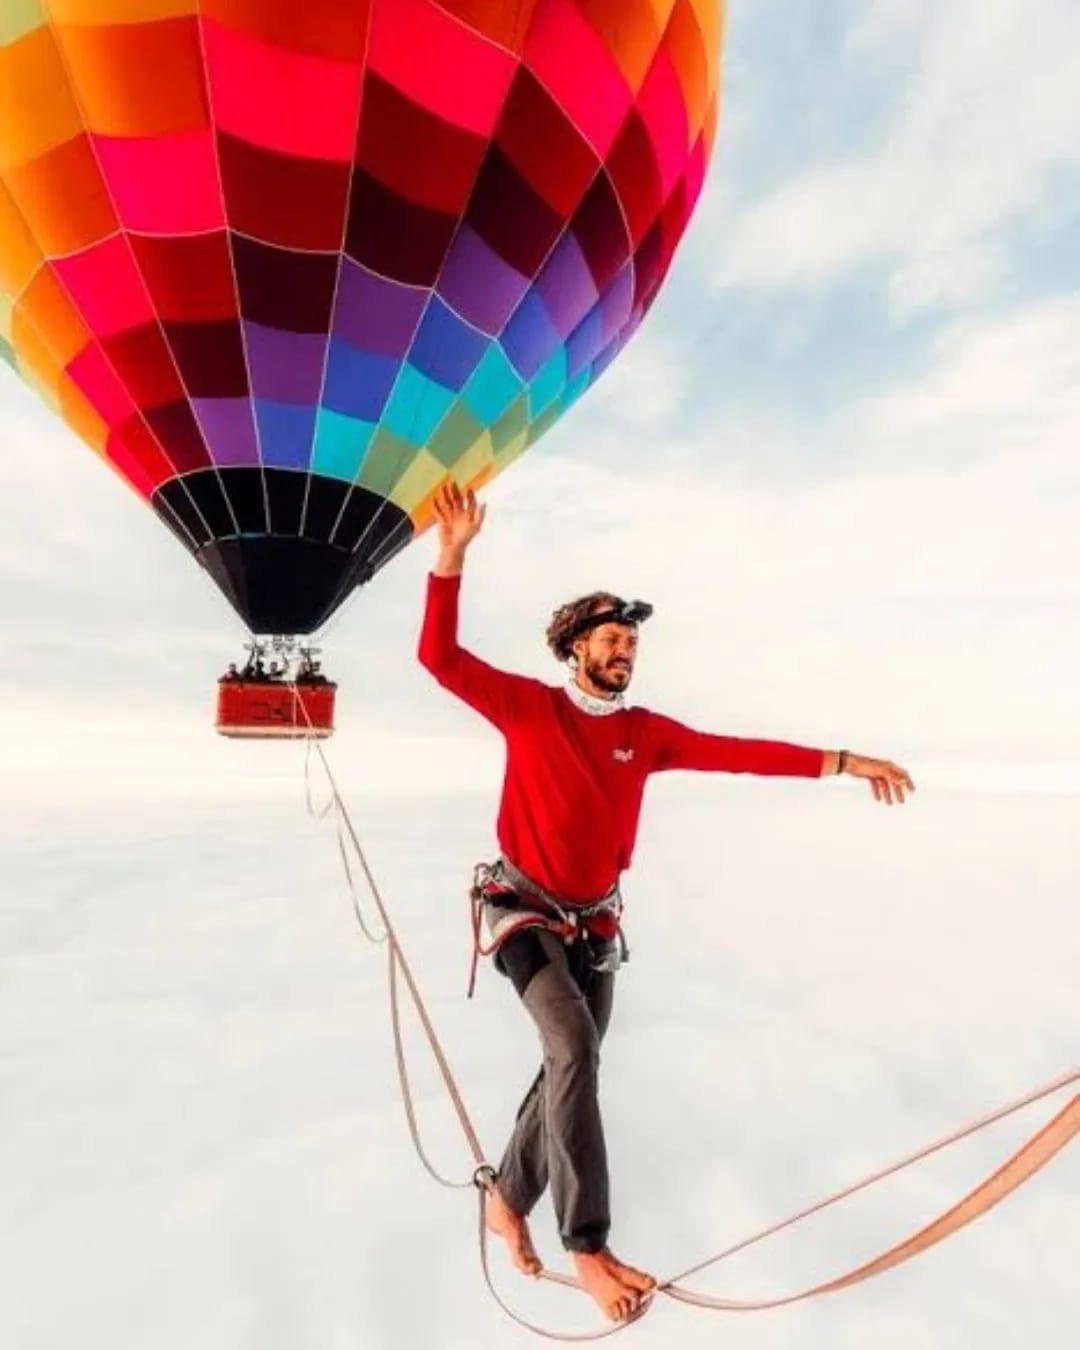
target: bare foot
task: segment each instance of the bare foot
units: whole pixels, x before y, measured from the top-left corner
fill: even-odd
[[[488,1190],[485,1207],[486,1224],[490,1230],[504,1238],[514,1265],[525,1274],[538,1277],[542,1269],[542,1264],[532,1244],[526,1220],[511,1209],[495,1186]]]
[[[656,1278],[620,1261],[607,1247],[596,1253],[610,1274],[623,1284],[641,1293],[647,1293],[658,1287]]]
[[[581,1287],[592,1296],[607,1317],[614,1321],[625,1321],[640,1306],[640,1293],[615,1277],[601,1253],[571,1252],[572,1257]]]

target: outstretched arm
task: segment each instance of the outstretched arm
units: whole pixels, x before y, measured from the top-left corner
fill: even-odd
[[[906,770],[891,762],[842,751],[827,751],[776,741],[713,735],[693,730],[669,718],[650,713],[654,769],[692,769],[790,776],[819,777],[844,773],[869,780],[875,799],[891,805],[895,801],[903,804],[905,790],[914,791],[914,784]]]
[[[823,773],[826,751],[779,741],[718,735],[694,730],[675,720],[655,713],[649,713],[649,731],[652,751],[651,762],[653,770],[683,769],[782,776],[819,777]]]
[[[439,526],[439,555],[428,582],[427,600],[417,658],[441,684],[502,729],[509,722],[532,687],[533,681],[495,668],[462,647],[458,640],[458,616],[461,579],[466,551],[481,528],[487,508],[479,505],[472,490],[464,493],[452,482],[441,489],[434,503]]]

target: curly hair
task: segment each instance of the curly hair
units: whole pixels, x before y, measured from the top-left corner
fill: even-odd
[[[554,612],[545,634],[548,646],[557,659],[562,662],[569,661],[573,655],[572,640],[569,635],[580,620],[591,614],[611,607],[619,603],[619,597],[609,592],[597,591],[565,604]]]

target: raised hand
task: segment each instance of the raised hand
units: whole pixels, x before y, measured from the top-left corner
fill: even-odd
[[[440,553],[435,569],[437,575],[456,575],[461,571],[466,549],[481,529],[486,515],[486,507],[478,503],[474,492],[471,488],[464,492],[455,482],[449,481],[439,489],[433,500],[433,509],[438,522]]]
[[[472,489],[463,492],[455,482],[449,480],[439,491],[434,499],[434,510],[439,523],[439,537],[441,547],[466,547],[481,529],[487,507],[479,505]]]
[[[905,791],[915,791],[915,786],[907,771],[893,762],[855,754],[848,753],[844,772],[852,776],[869,780],[875,800],[891,805],[894,800],[901,805],[905,799]]]

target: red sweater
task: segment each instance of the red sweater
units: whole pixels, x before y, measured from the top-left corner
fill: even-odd
[[[500,848],[527,876],[559,897],[584,903],[606,895],[631,860],[647,775],[671,768],[810,777],[821,776],[823,751],[780,742],[722,736],[694,731],[676,721],[636,706],[598,717],[579,708],[563,688],[496,669],[460,646],[457,637],[460,579],[430,576],[418,656],[437,680],[489,720],[506,738],[507,758],[497,830]],[[597,919],[589,927],[608,928]]]

